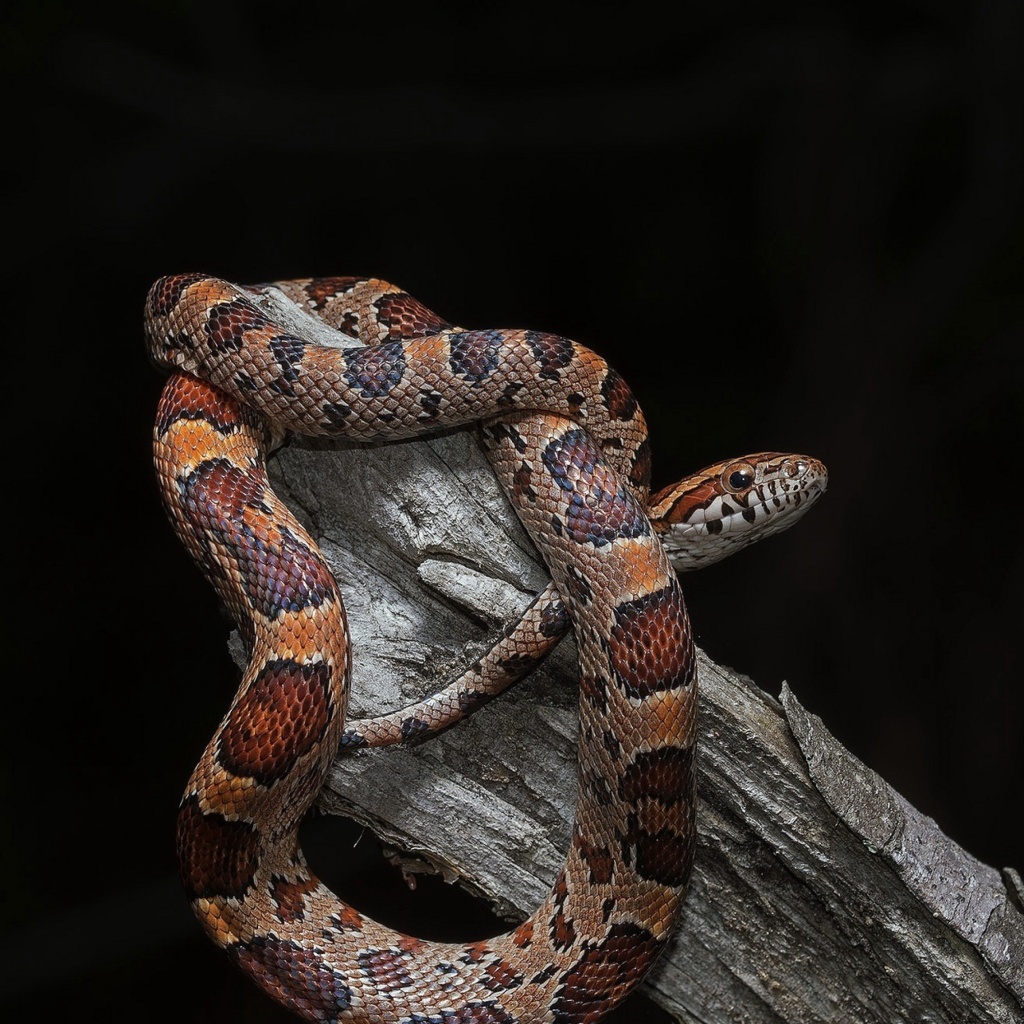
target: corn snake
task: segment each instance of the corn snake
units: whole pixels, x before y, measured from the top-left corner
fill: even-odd
[[[279,283],[279,288],[370,348],[323,349],[269,321],[250,290],[196,274],[158,280],[146,301],[151,359],[171,372],[156,419],[156,461],[166,508],[180,537],[230,608],[249,646],[251,663],[238,694],[190,780],[178,820],[182,875],[196,913],[211,937],[272,996],[307,1019],[427,1022],[597,1021],[634,989],[662,948],[676,917],[693,859],[695,662],[685,606],[666,548],[676,542],[665,524],[707,502],[729,465],[707,475],[699,499],[648,495],[649,453],[643,416],[626,383],[595,353],[566,339],[531,331],[466,331],[450,326],[396,287],[372,279],[334,278]],[[541,907],[518,928],[484,943],[442,945],[391,932],[337,899],[309,872],[294,835],[343,737],[351,744],[396,742],[405,732],[344,729],[350,657],[342,599],[313,541],[274,496],[264,474],[265,451],[283,429],[367,440],[415,435],[445,426],[475,423],[498,478],[552,571],[554,583],[507,638],[518,644],[548,614],[545,642],[556,642],[572,622],[580,649],[580,782],[576,825],[565,866]],[[753,462],[781,466],[792,489],[825,473],[813,459],[768,455]],[[493,658],[516,666],[504,683],[518,678],[527,662]],[[748,493],[752,481],[737,481],[735,494]]]

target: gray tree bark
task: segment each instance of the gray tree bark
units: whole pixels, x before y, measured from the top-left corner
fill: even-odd
[[[1020,877],[979,863],[836,741],[784,684],[779,700],[700,654],[699,853],[676,937],[643,986],[644,993],[686,1024],[809,1022],[852,1024],[1021,1022],[1024,1008],[1024,918]],[[354,647],[353,718],[400,708],[453,678],[548,581],[545,569],[496,483],[471,431],[371,448],[292,444],[270,460],[275,488],[317,537],[345,595]],[[320,799],[321,809],[363,822],[390,847],[404,871],[435,871],[486,899],[502,917],[517,923],[531,912],[554,879],[568,847],[575,795],[576,667],[571,636],[537,672],[442,736],[422,744],[340,756]]]

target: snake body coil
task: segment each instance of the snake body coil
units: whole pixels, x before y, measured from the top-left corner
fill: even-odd
[[[280,283],[280,290],[369,347],[329,348],[300,339],[269,319],[257,300],[259,291],[195,274],[156,281],[147,299],[146,322],[151,358],[171,373],[156,413],[155,458],[164,504],[179,536],[232,612],[251,656],[238,692],[188,783],[177,822],[180,870],[195,913],[213,940],[269,994],[306,1019],[405,1024],[595,1023],[640,983],[673,928],[692,864],[695,839],[696,662],[685,604],[662,538],[666,527],[648,517],[649,453],[644,419],[626,383],[595,353],[567,339],[532,331],[466,331],[447,324],[396,287],[366,278],[333,278]],[[442,427],[473,423],[508,498],[548,564],[554,584],[539,607],[565,609],[553,641],[572,623],[580,651],[579,783],[575,822],[566,861],[546,898],[528,920],[504,935],[470,944],[436,943],[404,935],[374,922],[329,891],[308,868],[296,839],[300,821],[315,798],[344,735],[351,657],[342,598],[318,547],[272,492],[265,470],[266,446],[284,430],[365,440],[417,435]],[[691,515],[700,501],[665,498],[665,517]],[[348,743],[391,742],[350,728]],[[538,629],[540,620],[527,617],[510,639]]]

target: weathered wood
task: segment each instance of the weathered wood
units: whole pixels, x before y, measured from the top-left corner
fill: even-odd
[[[1024,918],[1012,882],[968,855],[832,738],[785,686],[778,702],[754,684],[701,656],[700,838],[695,871],[679,930],[643,990],[683,1022],[827,1022],[831,1024],[1019,1022],[1024,1004]],[[453,677],[547,580],[546,574],[468,431],[444,437],[372,448],[288,446],[271,461],[275,487],[317,537],[334,568],[347,602],[355,652],[353,716],[372,715],[404,705]],[[569,637],[540,670],[445,735],[417,747],[370,751],[339,758],[319,805],[364,823],[401,854],[404,871],[417,862],[482,896],[512,922],[529,915],[555,877],[568,844],[575,791],[576,674],[574,645]]]

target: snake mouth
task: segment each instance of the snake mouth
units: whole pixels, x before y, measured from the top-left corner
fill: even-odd
[[[820,472],[790,489],[776,491],[773,485],[757,485],[741,496],[721,493],[705,505],[693,509],[685,520],[667,524],[669,529],[682,530],[688,533],[703,532],[714,534],[734,524],[746,530],[755,526],[766,529],[790,525],[816,503],[827,490],[827,475]],[[772,527],[769,521],[776,522],[779,526]]]

